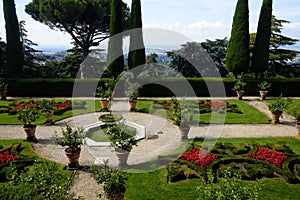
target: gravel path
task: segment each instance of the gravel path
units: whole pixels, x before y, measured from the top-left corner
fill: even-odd
[[[115,101],[112,106],[113,111],[122,114],[126,120],[135,122],[146,127],[146,139],[139,141],[138,146],[134,147],[128,158],[128,164],[133,165],[143,163],[154,159],[159,156],[168,154],[180,146],[181,142],[181,135],[178,127],[173,125],[171,121],[159,116],[148,114],[127,112],[129,107],[127,101]],[[223,125],[201,125],[191,128],[189,134],[189,138],[199,137],[212,138],[227,138],[250,137],[254,138],[261,137],[293,137],[297,135],[295,124],[295,118],[285,113],[281,119],[282,123],[277,125],[265,124],[249,124],[243,125],[239,124]],[[108,157],[112,167],[118,167],[118,162],[117,157],[113,148],[109,147],[91,147],[83,145],[79,162],[83,169],[76,172],[75,178],[71,190],[79,198],[95,200],[100,198],[95,195],[100,193],[103,189],[93,179],[88,171],[88,166],[93,165],[96,158],[101,157]],[[45,158],[56,162],[66,164],[67,160],[64,154],[63,148],[54,144],[52,137],[55,131],[61,134],[61,128],[67,124],[74,128],[87,125],[93,123],[98,122],[99,113],[90,113],[69,118],[61,121],[52,126],[46,126],[38,125],[36,135],[39,143],[33,144],[33,148],[36,153]],[[0,139],[26,138],[21,125],[0,125]],[[268,110],[267,103],[251,98],[246,97],[245,102],[256,108],[261,112],[270,117],[270,113]]]

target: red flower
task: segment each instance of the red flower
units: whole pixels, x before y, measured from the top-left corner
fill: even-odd
[[[163,105],[167,108],[170,108],[175,104],[171,103],[167,103]],[[177,108],[181,107],[180,106],[177,102],[176,107]]]
[[[185,160],[196,163],[197,164],[202,168],[205,169],[207,165],[211,163],[212,161],[217,159],[218,157],[218,156],[213,154],[209,154],[199,151],[201,150],[197,148],[193,148],[191,152],[187,152],[178,156],[179,159]]]
[[[211,107],[217,109],[224,106],[227,106],[227,103],[225,102],[210,102],[202,104],[199,106],[207,107]]]
[[[22,104],[18,104],[14,106],[15,108],[15,110],[17,110],[21,108],[24,108],[24,105]]]
[[[71,104],[64,102],[66,103],[62,103],[54,105],[55,108],[58,109],[62,109],[68,107],[72,106],[71,105]]]
[[[16,105],[13,107],[17,110],[21,108],[25,108],[28,107],[32,108],[36,106],[35,104],[30,103],[26,103],[25,105],[22,103]]]
[[[266,149],[259,147],[257,151],[254,153],[248,156],[248,157],[260,160],[264,160],[279,167],[281,167],[282,163],[287,157],[282,152],[278,152],[271,150]]]
[[[19,158],[14,156],[7,150],[1,153],[0,154],[0,163],[3,164],[3,163],[12,161],[17,159]]]

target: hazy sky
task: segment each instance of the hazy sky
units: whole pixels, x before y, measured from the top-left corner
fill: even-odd
[[[230,36],[231,24],[237,0],[209,0],[211,1],[201,0],[142,0],[143,23],[145,28],[160,28],[172,30],[182,34],[192,39],[192,40],[201,42],[207,39],[219,39]],[[19,21],[24,20],[26,21],[26,28],[28,31],[28,38],[34,42],[42,46],[68,46],[71,40],[69,35],[58,31],[54,31],[47,27],[47,26],[35,21],[24,11],[25,5],[32,1],[29,0],[15,0],[17,9],[17,13]],[[295,38],[300,39],[300,0],[278,0],[273,2],[273,14],[279,19],[289,20],[291,23],[285,26],[283,34]],[[250,12],[250,31],[255,33],[262,0],[249,0]],[[0,22],[0,37],[5,40],[5,33],[3,13],[1,11]],[[131,0],[124,0],[130,7]],[[0,2],[0,8],[3,8],[1,0]]]

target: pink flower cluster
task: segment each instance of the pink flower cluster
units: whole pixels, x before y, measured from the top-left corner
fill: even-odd
[[[282,152],[278,152],[259,147],[257,151],[254,153],[248,156],[248,157],[260,160],[263,160],[273,164],[279,167],[281,167],[282,163],[287,157]]]
[[[18,159],[18,157],[14,156],[7,150],[2,153],[0,153],[0,163],[2,164],[6,162],[12,161]]]
[[[191,152],[187,152],[178,156],[179,159],[185,160],[198,164],[201,168],[205,169],[207,165],[218,158],[218,156],[213,154],[209,154],[199,151],[201,150],[197,148],[193,148]]]
[[[207,107],[211,107],[217,109],[224,106],[227,106],[227,103],[225,102],[210,102],[202,104],[199,106]]]

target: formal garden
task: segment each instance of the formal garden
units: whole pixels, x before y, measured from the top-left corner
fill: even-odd
[[[24,21],[18,21],[19,3],[12,0],[3,0],[3,11],[7,41],[0,41],[0,199],[15,200],[66,199],[162,200],[193,199],[206,200],[249,199],[300,199],[300,92],[300,70],[295,60],[299,59],[299,53],[294,46],[299,40],[283,35],[283,30],[290,21],[273,16],[273,0],[262,0],[256,32],[250,33],[249,1],[237,0],[234,12],[230,38],[201,41],[186,42],[179,47],[163,51],[160,47],[145,47],[147,31],[143,29],[141,0],[131,0],[131,7],[123,0],[91,0],[87,1],[59,0],[27,1],[23,9],[33,20],[70,36],[72,48],[52,55],[47,54],[35,49],[36,44],[31,40]],[[181,41],[178,33],[161,29],[151,32],[151,42],[157,42],[156,35],[162,43],[175,38],[176,42]],[[102,49],[103,41],[108,41],[107,49]],[[128,49],[124,41],[128,37]]]

